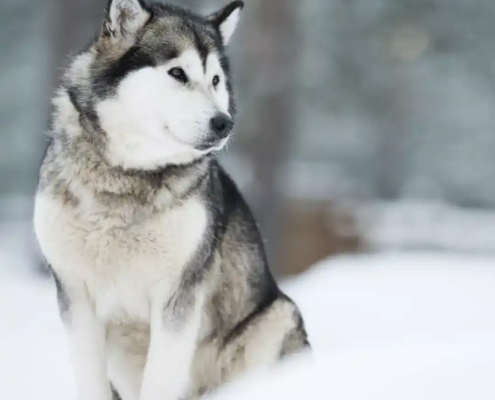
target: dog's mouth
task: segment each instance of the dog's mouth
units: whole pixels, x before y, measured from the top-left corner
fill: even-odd
[[[196,146],[195,146],[197,150],[202,152],[203,153],[209,153],[222,150],[224,148],[228,141],[230,137],[230,135],[220,140],[211,140],[205,141],[200,144]]]

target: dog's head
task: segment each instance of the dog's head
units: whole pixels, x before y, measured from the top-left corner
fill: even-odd
[[[225,54],[225,48],[235,30],[243,5],[242,1],[235,1],[212,15],[203,17],[178,7],[160,4],[145,5],[141,0],[109,0],[101,34],[91,47],[75,59],[66,76],[66,88],[72,103],[79,112],[81,121],[92,126],[92,137],[110,164],[128,169],[152,170],[166,165],[189,163],[224,146],[232,131],[234,108],[228,61]]]

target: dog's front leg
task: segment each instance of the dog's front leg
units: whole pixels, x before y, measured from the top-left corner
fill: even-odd
[[[178,293],[168,302],[157,302],[152,306],[151,327],[151,335],[149,351],[143,379],[140,400],[177,400],[184,396],[188,388],[190,376],[190,371],[196,345],[196,341],[200,323],[202,296],[197,292],[195,293]]]
[[[60,281],[56,280],[61,314],[66,329],[76,381],[76,386],[79,400],[111,400],[112,396],[106,370],[105,341],[105,328],[96,317],[87,292],[83,289],[66,291]]]

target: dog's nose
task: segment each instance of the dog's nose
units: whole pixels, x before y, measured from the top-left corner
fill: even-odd
[[[222,139],[226,137],[230,132],[234,126],[234,122],[231,118],[224,114],[219,114],[210,120],[210,125],[212,130],[216,136]]]

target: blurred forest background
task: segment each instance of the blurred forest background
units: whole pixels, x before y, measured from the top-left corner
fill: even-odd
[[[337,253],[376,251],[390,247],[478,252],[495,252],[495,109],[495,71],[493,39],[495,35],[495,1],[485,0],[247,0],[239,28],[230,46],[239,110],[236,139],[221,159],[251,203],[265,238],[274,269],[279,275],[298,274],[319,260]],[[88,43],[99,28],[106,0],[0,0],[0,245],[38,264],[31,227],[32,198],[36,187],[37,171],[46,142],[43,132],[49,129],[50,98],[67,58]],[[201,13],[210,13],[225,4],[225,0],[175,0]]]

